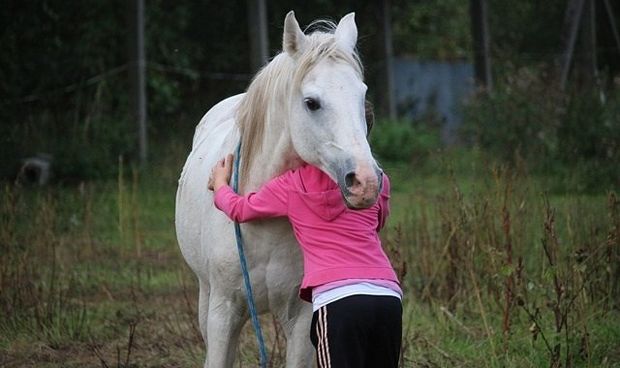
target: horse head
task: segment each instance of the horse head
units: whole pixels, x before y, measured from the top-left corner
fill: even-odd
[[[362,68],[355,49],[357,38],[357,29],[354,19],[354,12],[344,16],[331,32],[314,32],[307,35],[302,32],[293,12],[289,12],[285,20],[283,39],[283,50],[297,64],[290,95],[289,108],[290,132],[293,148],[302,160],[318,167],[338,184],[348,207],[357,209],[370,207],[375,203],[381,189],[382,179],[382,172],[372,155],[367,139],[367,127],[365,117],[365,96],[367,87],[364,83]]]

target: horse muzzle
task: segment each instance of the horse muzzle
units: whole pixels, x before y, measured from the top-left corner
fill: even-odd
[[[350,209],[363,209],[368,208],[374,205],[382,188],[383,178],[383,172],[377,167],[374,168],[362,166],[358,166],[356,169],[345,173],[343,178],[338,181],[346,204]]]

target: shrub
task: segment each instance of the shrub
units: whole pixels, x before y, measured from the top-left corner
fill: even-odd
[[[402,162],[416,164],[421,164],[431,151],[438,149],[440,146],[440,137],[438,128],[425,123],[414,123],[402,120],[396,121],[385,120],[379,121],[373,129],[370,136],[370,142],[373,152],[377,155],[380,160],[385,160],[395,162]]]
[[[485,151],[502,161],[513,164],[523,162],[532,172],[561,176],[567,188],[583,191],[616,186],[620,183],[620,173],[615,167],[620,159],[620,94],[614,89],[603,99],[599,90],[573,90],[569,92],[562,92],[549,82],[545,74],[534,68],[522,68],[500,81],[491,93],[475,96],[465,108],[464,133]]]

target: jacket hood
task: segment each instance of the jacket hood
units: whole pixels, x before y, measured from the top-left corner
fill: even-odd
[[[346,208],[342,195],[339,189],[334,189],[329,191],[305,193],[302,192],[298,193],[300,198],[309,209],[322,219],[326,221],[331,221],[340,215]]]
[[[331,221],[342,213],[346,208],[345,202],[339,187],[329,176],[316,167],[309,165],[305,165],[300,169],[297,177],[299,181],[298,194],[300,198],[309,209],[318,216],[327,221]]]

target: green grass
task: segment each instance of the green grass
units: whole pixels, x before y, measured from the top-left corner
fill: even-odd
[[[405,294],[403,356],[403,367],[548,367],[554,356],[541,339],[543,334],[552,347],[560,343],[560,364],[570,361],[573,366],[604,367],[620,366],[620,319],[617,280],[620,250],[618,204],[611,205],[609,193],[579,194],[550,190],[553,178],[532,177],[523,172],[492,167],[479,151],[432,154],[425,165],[385,164],[392,181],[392,215],[382,236],[384,245],[402,279]],[[114,366],[201,366],[204,352],[196,317],[197,286],[193,275],[185,265],[176,244],[174,228],[174,198],[182,154],[172,154],[140,174],[124,167],[118,181],[86,183],[74,187],[22,188],[6,185],[1,192],[0,212],[0,366],[15,367],[35,365],[43,367]],[[283,336],[270,316],[262,316],[266,337],[275,368],[283,365]],[[238,355],[241,366],[254,367],[258,359],[252,331],[245,326]],[[558,305],[568,322],[558,333],[553,308],[558,296],[554,286],[555,275],[566,288]],[[552,267],[546,257],[542,243],[546,241],[556,263]],[[505,292],[509,278],[514,284],[508,300]],[[535,325],[526,311],[538,311]],[[507,331],[503,323],[507,315],[511,323]],[[508,261],[508,242],[511,246],[512,260]],[[586,256],[577,262],[576,253]]]
[[[617,354],[620,350],[617,278],[617,253],[618,221],[618,201],[611,207],[612,193],[578,194],[554,190],[553,178],[529,176],[523,172],[485,164],[476,151],[465,153],[466,161],[454,156],[455,152],[441,153],[423,167],[412,167],[404,164],[384,165],[393,180],[392,215],[388,230],[383,237],[398,267],[407,271],[404,280],[409,300],[407,321],[412,327],[406,335],[405,366],[533,367],[550,366],[552,361],[580,366],[620,366]],[[553,310],[556,305],[569,323],[558,328]],[[539,331],[532,332],[533,320],[526,310],[539,312],[537,319]],[[555,264],[550,266],[542,242],[547,242]],[[559,303],[554,281],[554,274],[563,289]],[[512,279],[511,295],[506,297],[507,279]],[[509,316],[510,327],[504,328],[504,314]],[[550,348],[543,343],[542,334],[546,335]],[[552,352],[557,345],[560,349],[557,357]],[[583,254],[586,259],[578,260],[577,254]]]

